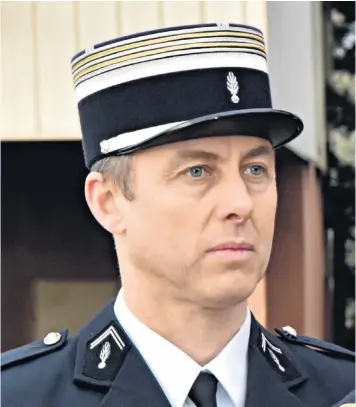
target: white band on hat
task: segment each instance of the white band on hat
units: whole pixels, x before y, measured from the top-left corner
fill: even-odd
[[[165,131],[184,123],[184,121],[179,122],[171,123],[166,124],[138,130],[121,134],[110,139],[104,140],[100,144],[102,154],[107,154],[125,148],[137,145],[154,137]]]

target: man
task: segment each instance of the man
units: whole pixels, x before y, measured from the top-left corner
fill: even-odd
[[[124,407],[271,407],[327,407],[336,403],[352,390],[354,381],[354,354],[350,351],[319,340],[298,336],[290,327],[278,331],[278,338],[261,326],[247,307],[247,300],[265,274],[271,251],[277,199],[274,149],[285,144],[301,133],[303,125],[300,119],[290,113],[272,110],[263,35],[258,29],[234,24],[205,24],[193,26],[175,27],[138,34],[103,43],[76,55],[71,62],[83,135],[83,143],[86,165],[91,171],[86,179],[85,196],[93,216],[114,238],[123,286],[117,297],[74,337],[69,339],[66,331],[49,334],[44,340],[6,353],[3,357],[3,398],[6,406],[49,407],[79,406]]]

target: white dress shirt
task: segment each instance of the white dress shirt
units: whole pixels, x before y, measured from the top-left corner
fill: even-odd
[[[217,407],[244,407],[246,393],[248,345],[250,333],[251,315],[248,309],[245,321],[239,331],[216,358],[203,367],[198,364],[177,347],[150,329],[136,318],[126,305],[122,288],[117,297],[114,307],[116,317],[127,334],[142,356],[158,382],[172,407],[194,407],[194,403],[188,398],[188,394],[199,373],[203,371],[208,371],[215,375],[218,381],[217,396]]]

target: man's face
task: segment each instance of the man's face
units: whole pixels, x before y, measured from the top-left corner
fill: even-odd
[[[264,274],[270,257],[274,228],[277,199],[274,152],[269,142],[258,138],[232,136],[191,140],[153,148],[136,154],[133,159],[133,187],[135,199],[127,202],[125,213],[125,233],[120,238],[127,252],[125,256],[139,273],[162,290],[162,296],[168,293],[178,299],[192,301],[206,307],[226,307],[245,300],[249,297]]]

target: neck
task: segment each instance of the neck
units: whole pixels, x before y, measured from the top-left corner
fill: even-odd
[[[173,344],[202,366],[214,359],[238,332],[246,317],[247,307],[246,301],[233,306],[221,308],[207,307],[194,302],[173,296],[171,291],[162,289],[157,281],[153,284],[145,284],[142,278],[136,280],[123,278],[124,295],[125,301],[129,309],[141,322]]]

